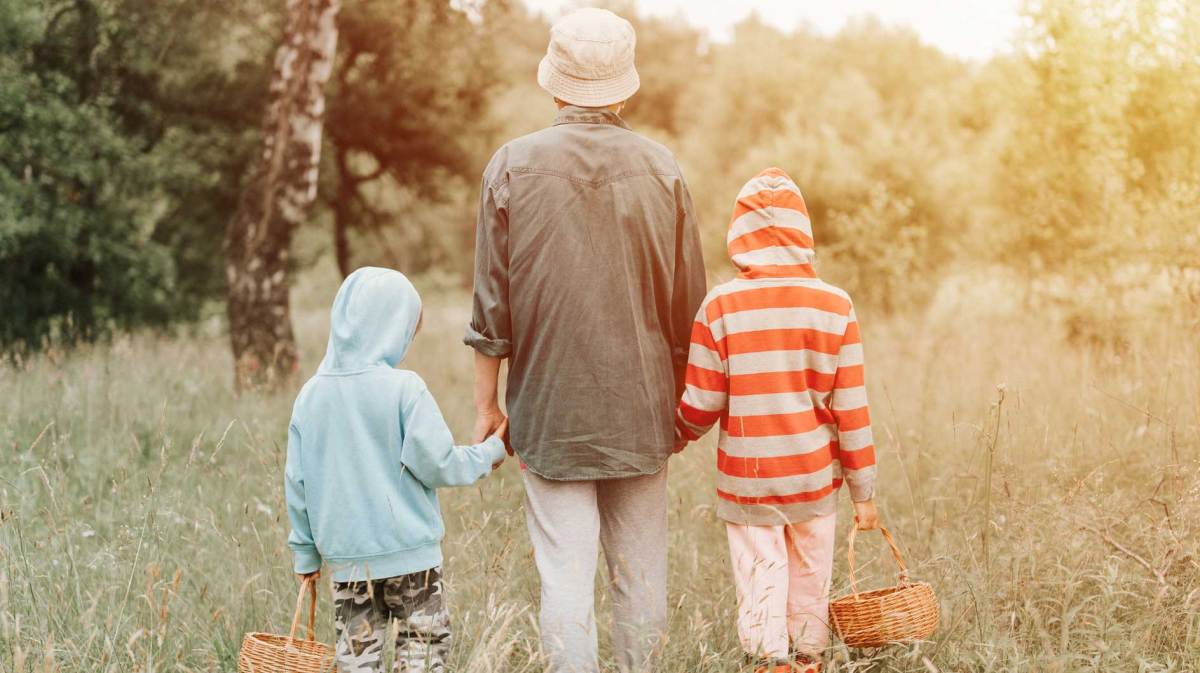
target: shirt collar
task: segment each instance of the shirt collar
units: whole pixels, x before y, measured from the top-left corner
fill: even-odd
[[[568,104],[559,110],[554,121],[554,125],[573,123],[604,124],[616,126],[626,129],[630,128],[618,114],[606,108],[587,108]]]

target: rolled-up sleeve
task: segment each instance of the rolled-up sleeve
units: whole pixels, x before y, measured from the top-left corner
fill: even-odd
[[[507,183],[498,184],[490,177],[490,167],[482,183],[479,213],[477,218],[472,319],[466,330],[464,342],[484,355],[501,358],[508,357],[512,351],[512,333],[509,302],[508,218],[507,213]]]

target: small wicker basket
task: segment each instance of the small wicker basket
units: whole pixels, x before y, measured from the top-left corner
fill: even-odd
[[[285,636],[254,632],[246,634],[243,640],[238,662],[238,673],[335,673],[334,651],[328,645],[315,641],[314,627],[317,593],[315,579],[306,579],[301,586],[289,635]],[[296,636],[306,591],[311,596],[306,640],[297,640]]]
[[[864,648],[879,647],[899,642],[926,639],[933,634],[939,624],[939,608],[933,589],[928,583],[911,581],[899,550],[888,529],[879,527],[899,568],[899,577],[897,586],[860,593],[856,588],[854,539],[858,529],[854,525],[849,536],[848,567],[852,593],[834,599],[830,604],[830,620],[836,632],[847,646]]]

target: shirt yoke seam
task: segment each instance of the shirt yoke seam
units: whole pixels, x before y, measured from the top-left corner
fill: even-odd
[[[646,171],[640,170],[628,171],[597,180],[589,180],[577,177],[558,171],[529,167],[510,167],[507,172],[548,176],[558,178],[585,186],[598,187],[636,177],[658,176],[663,177],[678,177],[675,173],[663,170],[656,170]]]

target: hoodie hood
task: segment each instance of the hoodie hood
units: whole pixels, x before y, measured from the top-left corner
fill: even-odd
[[[401,272],[377,267],[362,267],[350,274],[343,282],[336,296],[331,310],[330,333],[326,354],[318,370],[321,374],[352,372],[374,366],[394,367],[404,359],[414,337],[421,314],[422,306],[420,296],[409,280]]]
[[[738,194],[727,239],[729,256],[744,278],[781,277],[817,277],[813,265],[815,254],[811,224],[805,203],[797,185],[785,172],[778,168],[768,168],[747,182]]]

